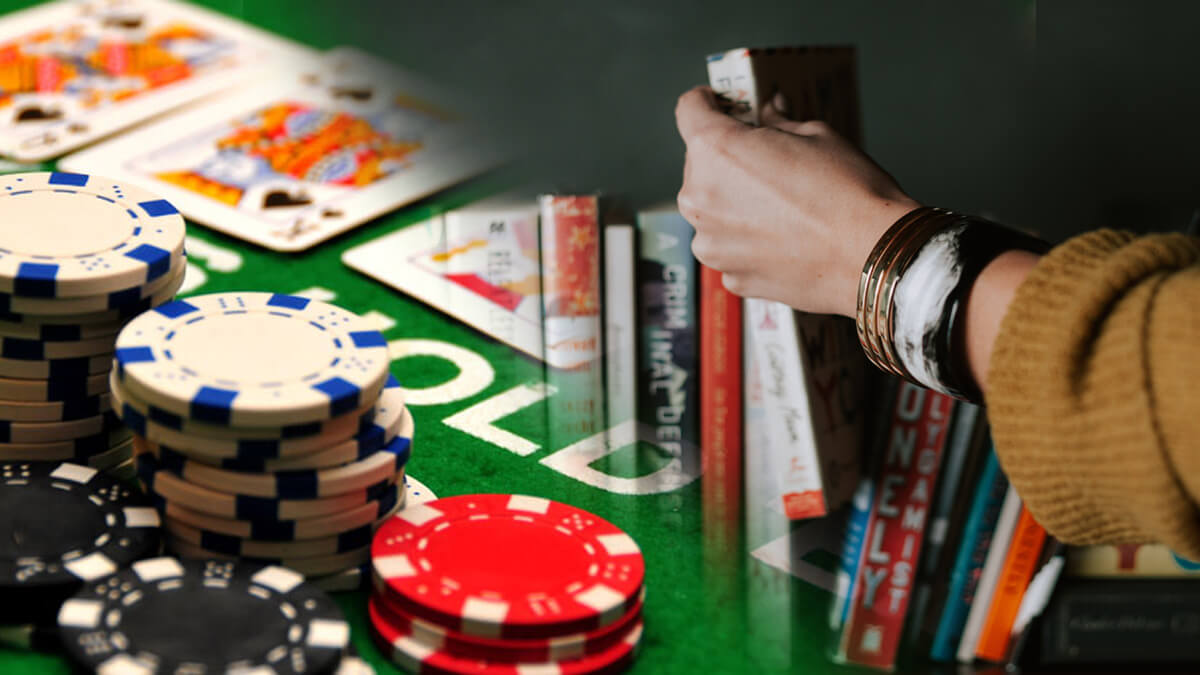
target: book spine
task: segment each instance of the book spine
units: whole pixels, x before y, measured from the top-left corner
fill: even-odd
[[[697,266],[690,249],[693,232],[692,226],[675,211],[653,211],[638,213],[638,277],[639,293],[638,404],[639,438],[653,444],[680,462],[684,474],[696,475],[700,472],[698,409],[698,283]]]
[[[556,392],[547,402],[550,446],[559,447],[576,439],[598,433],[603,429],[603,374],[598,356],[602,353],[603,320],[601,316],[601,258],[598,198],[594,195],[543,195],[540,199],[540,235],[544,348],[548,350],[569,351],[592,356],[570,369],[555,368],[546,361],[546,384]]]
[[[864,437],[866,362],[853,322],[848,318],[793,312],[800,344],[816,450],[819,460],[827,510],[832,511],[841,507],[852,497],[860,474],[860,460]]]
[[[980,407],[967,403],[960,403],[957,407],[949,438],[925,540],[922,551],[920,570],[908,621],[910,627],[907,637],[907,643],[915,644],[918,640],[931,599],[936,573],[943,556],[943,552],[949,533],[951,514],[959,497],[966,488],[964,475],[970,454],[980,413]]]
[[[607,224],[604,230],[604,293],[603,306],[605,321],[605,379],[607,428],[636,418],[637,385],[636,292],[634,279],[635,261],[635,230],[631,224]]]
[[[886,669],[894,667],[914,580],[934,485],[936,481],[955,403],[955,399],[903,381],[897,393],[886,445],[881,449],[884,454],[867,532],[865,557],[855,587],[851,610],[843,629],[841,654],[846,662]]]
[[[746,311],[752,345],[763,382],[764,404],[767,410],[768,437],[781,468],[779,492],[777,498],[785,515],[792,520],[825,516],[828,512],[820,459],[817,448],[799,336],[792,309],[780,303],[758,299],[747,299]]]
[[[700,431],[702,475],[702,501],[706,524],[721,524],[720,530],[740,527],[742,468],[742,300],[724,287],[720,272],[706,266],[701,266],[700,293]]]
[[[838,631],[844,625],[850,610],[850,602],[854,593],[854,587],[863,558],[866,537],[874,495],[874,481],[872,477],[867,476],[862,478],[851,502],[851,508],[848,515],[839,564],[835,579],[834,596],[829,621],[831,630]]]
[[[992,537],[1008,487],[1008,482],[993,451],[989,450],[975,490],[970,511],[964,525],[963,532],[948,584],[947,597],[935,630],[930,655],[934,661],[948,662],[953,660],[973,601],[982,567],[986,560]]]
[[[975,654],[977,658],[998,663],[1004,660],[1013,634],[1013,626],[1023,598],[1032,578],[1046,539],[1046,531],[1036,521],[1026,507],[1022,507],[1014,533],[986,619],[983,626],[979,643]]]
[[[991,604],[992,598],[997,588],[1002,569],[1022,507],[1020,499],[1014,487],[1010,484],[1008,488],[976,590],[957,651],[957,659],[963,663],[973,663],[976,651]]]
[[[1057,589],[1045,611],[1041,623],[1041,666],[1091,666],[1090,671],[1133,665],[1127,672],[1159,672],[1149,667],[1156,664],[1172,664],[1171,672],[1195,672],[1200,650],[1197,645],[1200,622],[1200,586],[1190,580],[1167,579],[1070,579]]]

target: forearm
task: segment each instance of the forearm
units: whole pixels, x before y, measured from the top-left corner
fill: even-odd
[[[1017,289],[1042,256],[1024,251],[1012,251],[1003,254],[986,266],[972,286],[967,302],[964,341],[971,372],[981,391],[987,393],[986,378],[994,344],[1006,311],[1012,301]]]

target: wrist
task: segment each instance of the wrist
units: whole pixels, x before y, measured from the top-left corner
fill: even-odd
[[[839,305],[839,314],[854,319],[856,315],[860,278],[865,262],[885,232],[907,214],[922,206],[919,202],[901,194],[894,198],[879,199],[858,218],[857,226],[852,229],[856,236],[851,243],[852,261],[842,267],[848,272],[843,284],[847,290],[841,294],[842,300]]]
[[[1018,288],[1041,258],[1040,254],[1028,251],[1014,250],[1000,255],[982,270],[972,287],[967,301],[964,345],[972,374],[981,391],[986,394],[986,377],[995,340],[998,335],[1003,318]]]

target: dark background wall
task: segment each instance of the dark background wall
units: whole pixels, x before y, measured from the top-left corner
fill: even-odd
[[[539,185],[623,193],[640,203],[673,199],[679,185],[684,150],[673,126],[673,106],[678,93],[705,80],[704,55],[729,47],[789,44],[852,44],[858,46],[866,147],[918,200],[987,215],[1059,238],[1097,225],[1159,230],[1182,227],[1200,203],[1200,171],[1194,166],[1200,147],[1200,65],[1196,37],[1200,5],[1184,1],[1086,0],[765,0],[668,2],[664,0],[204,0],[203,4],[265,24],[282,11],[301,16],[303,39],[318,48],[353,43],[462,91],[476,115],[526,150]]]

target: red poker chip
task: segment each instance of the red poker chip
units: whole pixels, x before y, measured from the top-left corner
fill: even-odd
[[[412,634],[392,625],[379,612],[378,598],[372,598],[368,608],[372,628],[371,633],[379,649],[396,665],[412,673],[444,675],[472,674],[477,675],[526,675],[531,672],[559,675],[600,675],[623,672],[632,662],[643,631],[643,625],[640,620],[627,629],[620,641],[606,650],[575,659],[558,662],[534,663],[505,663],[466,658],[453,655],[415,639]]]
[[[608,650],[620,643],[633,625],[641,620],[642,600],[638,602],[630,612],[613,624],[590,632],[545,639],[496,639],[471,636],[456,632],[416,617],[390,603],[384,596],[374,595],[370,600],[372,612],[395,632],[411,635],[412,639],[445,653],[459,658],[500,662],[541,663],[576,659]]]
[[[569,505],[542,498],[521,495],[485,494],[445,498],[407,508],[385,522],[375,534],[371,553],[376,585],[391,603],[413,615],[468,635],[495,638],[544,638],[595,630],[619,621],[637,604],[644,578],[644,560],[636,542],[619,528],[598,516]]]

